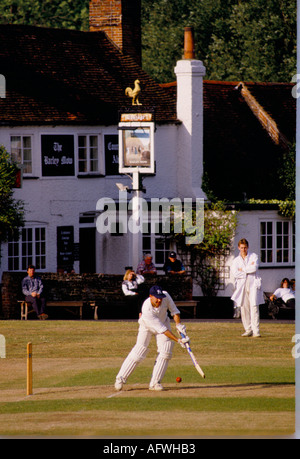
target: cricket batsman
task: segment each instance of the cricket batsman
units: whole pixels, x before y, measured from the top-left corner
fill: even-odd
[[[139,319],[139,329],[136,343],[123,363],[119,372],[116,378],[115,389],[118,391],[122,390],[123,386],[138,364],[144,360],[147,354],[150,341],[153,335],[156,337],[158,355],[154,367],[149,387],[149,390],[158,391],[162,391],[163,387],[161,383],[167,369],[170,358],[171,360],[174,342],[178,342],[184,349],[184,344],[189,342],[190,340],[186,333],[186,327],[181,323],[180,312],[169,294],[158,286],[152,286],[149,292],[149,298],[145,300],[142,307],[141,316]],[[168,316],[168,310],[175,321],[177,331],[185,336],[184,338],[178,338],[171,332],[170,321]]]

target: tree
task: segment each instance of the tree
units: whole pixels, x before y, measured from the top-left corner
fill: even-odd
[[[231,7],[230,15],[225,18],[219,27],[215,27],[209,47],[206,62],[210,79],[256,81],[290,81],[296,70],[296,0],[252,0],[250,1],[237,2]]]
[[[193,278],[201,288],[204,296],[211,297],[216,297],[221,285],[220,276],[224,267],[224,261],[227,257],[230,251],[237,226],[237,212],[226,208],[226,204],[220,201],[205,205],[204,216],[204,224],[203,239],[201,243],[192,245],[186,245],[185,242],[187,234],[184,232],[174,235],[174,238],[180,251],[185,254],[190,266]],[[193,219],[193,225],[196,226],[196,219],[194,214]]]
[[[0,22],[5,23],[31,25],[58,28],[65,28],[81,30],[88,30],[89,24],[89,0],[7,0],[1,0],[0,11]]]
[[[175,79],[174,70],[177,60],[182,58],[184,45],[183,32],[185,26],[193,26],[195,33],[195,48],[197,58],[203,61],[206,56],[211,37],[214,21],[219,17],[223,17],[229,14],[229,9],[233,1],[220,2],[219,0],[203,0],[200,2],[191,2],[188,0],[150,0],[142,0],[142,46],[143,68],[155,79],[159,82],[168,82]]]
[[[296,31],[297,5],[296,0],[201,0],[194,2],[187,0],[141,0],[142,10],[142,50],[143,68],[159,83],[169,82],[175,80],[174,69],[177,61],[183,57],[183,30],[185,26],[193,26],[195,31],[196,59],[202,60],[207,70],[206,79],[229,80],[288,82],[296,72]],[[82,30],[89,30],[89,0],[1,0],[0,5],[0,23],[7,23]]]
[[[24,226],[24,211],[23,202],[19,200],[15,200],[13,196],[13,190],[16,180],[16,175],[18,168],[16,164],[12,161],[10,156],[3,146],[0,146],[0,244],[7,241],[11,237],[16,235],[20,227]]]
[[[294,143],[283,155],[282,167],[279,171],[279,178],[281,181],[283,190],[285,193],[285,200],[296,200],[296,144]]]
[[[296,144],[294,143],[284,152],[282,160],[281,166],[278,170],[278,177],[280,181],[283,195],[281,200],[277,199],[268,200],[256,199],[249,199],[249,203],[254,203],[266,204],[266,203],[278,205],[278,214],[286,218],[295,219],[296,205]]]
[[[297,7],[296,0],[251,0],[246,1],[234,0],[202,0],[198,2],[192,2],[185,0],[142,0],[142,20],[143,66],[146,71],[159,82],[166,82],[174,80],[174,69],[177,60],[182,58],[183,42],[183,30],[185,26],[193,26],[195,31],[196,47],[196,58],[202,60],[207,70],[206,78],[231,81],[240,80],[284,82],[291,81],[291,77],[296,73],[296,11]]]

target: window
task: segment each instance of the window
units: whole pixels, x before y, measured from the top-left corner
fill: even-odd
[[[19,237],[12,238],[8,243],[8,267],[9,271],[27,271],[28,265],[32,264],[36,266],[36,269],[42,270],[46,269],[46,229],[43,227],[38,227],[34,228],[23,228]]]
[[[18,271],[19,269],[19,245],[18,238],[13,238],[9,241],[8,246],[8,267],[9,271]]]
[[[264,265],[290,265],[295,263],[295,222],[287,220],[272,220],[268,221],[260,221],[260,262]]]
[[[159,267],[163,267],[164,264],[168,257],[170,250],[170,241],[167,239],[159,238],[155,238],[155,264]]]
[[[45,269],[46,267],[46,235],[45,228],[35,228],[35,263],[34,263],[38,270],[39,269]]]
[[[164,239],[159,236],[149,234],[149,235],[143,234],[143,254],[151,253],[153,258],[153,262],[157,269],[162,269],[163,266],[168,257],[170,249],[170,242],[168,239]]]
[[[143,254],[151,253],[153,258],[153,262],[157,269],[161,269],[168,257],[170,249],[170,240],[164,237],[162,233],[162,224],[160,223],[158,224],[159,228],[159,232],[155,233],[151,233],[151,223],[149,223],[149,233],[143,233]]]
[[[18,163],[23,165],[23,173],[28,175],[32,174],[32,141],[31,136],[11,136],[10,140],[11,146],[11,154],[14,161]]]
[[[217,284],[218,282],[218,289],[221,290],[225,290],[227,284],[230,278],[230,267],[226,265],[226,261],[228,258],[230,254],[230,249],[226,249],[224,255],[220,255],[215,257],[213,261],[211,266],[214,268],[216,273],[217,273],[218,279]]]
[[[99,172],[98,144],[98,135],[78,135],[78,170],[80,174],[96,173]]]

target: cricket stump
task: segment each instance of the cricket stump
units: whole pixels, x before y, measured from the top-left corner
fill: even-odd
[[[27,346],[27,396],[32,395],[32,372],[32,343],[28,343]]]

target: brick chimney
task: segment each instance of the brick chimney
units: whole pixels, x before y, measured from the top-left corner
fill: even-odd
[[[185,27],[184,30],[184,54],[183,59],[195,59],[195,53],[194,34],[194,29],[191,27]]]
[[[141,0],[90,0],[89,7],[89,27],[90,31],[104,31],[108,36],[121,50],[125,54],[131,55],[140,66],[141,64]]]

